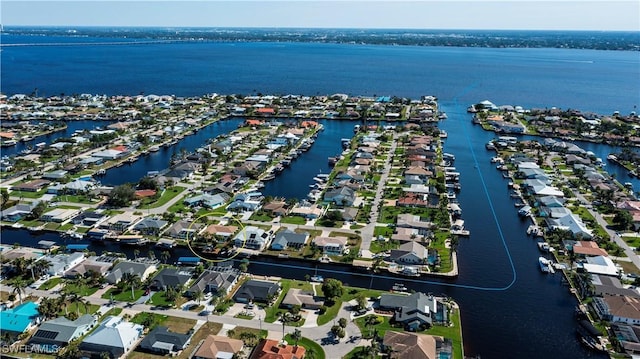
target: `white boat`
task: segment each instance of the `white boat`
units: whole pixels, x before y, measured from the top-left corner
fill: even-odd
[[[316,282],[321,283],[319,282],[324,282],[324,278],[322,276],[318,275],[315,275],[310,278],[311,283],[312,282]]]
[[[159,151],[159,147],[157,146],[152,146],[154,147],[150,147],[149,150],[151,152],[155,152]]]
[[[400,283],[395,283],[392,287],[392,291],[403,292],[409,291],[408,290],[408,289],[404,284]]]
[[[539,258],[539,264],[541,271],[545,273],[549,273],[550,271],[551,266],[550,265],[549,260],[541,256]]]
[[[538,242],[537,244],[540,251],[547,252],[549,252],[551,247],[550,247],[549,243],[545,242]]]

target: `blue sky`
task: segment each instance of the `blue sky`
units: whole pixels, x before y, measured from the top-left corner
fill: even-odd
[[[419,1],[311,0],[286,1],[282,0],[251,1],[245,0],[223,1],[211,0],[189,1],[161,1],[143,0],[139,1],[93,0],[71,1],[43,0],[1,0],[0,5],[0,21],[5,25],[106,26],[170,26],[240,27],[412,28],[417,29],[512,29],[587,30],[623,30],[640,31],[640,0],[602,1],[567,0],[563,1],[539,0],[504,0],[492,1],[470,0],[423,0]]]

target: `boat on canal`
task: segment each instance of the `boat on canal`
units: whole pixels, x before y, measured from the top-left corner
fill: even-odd
[[[551,273],[551,274],[555,273],[551,260],[548,259],[542,256],[540,256],[538,260],[540,268],[543,273]]]

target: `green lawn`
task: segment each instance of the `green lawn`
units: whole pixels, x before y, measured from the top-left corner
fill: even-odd
[[[270,216],[266,214],[259,214],[256,212],[252,214],[249,219],[251,220],[265,222],[271,222],[273,218]]]
[[[394,230],[394,229],[389,227],[383,226],[376,226],[374,229],[374,236],[376,237],[381,235],[384,237],[389,237],[393,234]]]
[[[10,195],[13,197],[24,198],[28,198],[32,199],[39,198],[46,193],[45,192],[45,191],[34,192],[26,191],[12,191]]]
[[[132,295],[130,288],[121,292],[116,288],[112,288],[105,292],[102,296],[103,299],[108,299],[113,298],[113,300],[125,302],[130,302],[138,300],[144,293],[144,289],[138,289],[134,291],[134,295],[132,299],[131,293]]]
[[[326,355],[321,345],[310,339],[305,337],[303,337],[296,343],[300,346],[304,347],[307,352],[311,348],[315,353],[314,359],[325,359]],[[285,339],[289,345],[296,345],[295,340],[291,336],[291,334],[286,334]]]
[[[349,301],[355,298],[358,293],[362,292],[367,298],[372,297],[376,297],[380,296],[383,291],[375,290],[361,289],[363,288],[348,287],[344,286],[344,293],[336,302],[333,306],[327,307],[326,312],[318,316],[317,323],[320,326],[325,324],[336,318],[336,317],[343,302]]]
[[[295,224],[302,225],[306,224],[306,219],[302,217],[298,216],[285,216],[287,217],[283,217],[280,222],[282,223]]]
[[[173,307],[176,303],[168,301],[165,297],[165,293],[162,291],[153,294],[150,301],[150,304],[158,306],[169,307]]]
[[[62,278],[58,277],[55,277],[48,280],[44,283],[37,289],[42,290],[49,290],[56,286],[57,285],[62,281]]]
[[[133,317],[130,321],[134,323],[143,325],[149,328],[150,330],[159,325],[165,325],[169,327],[172,332],[180,333],[182,334],[186,333],[193,328],[197,321],[192,319],[168,316],[156,313],[140,312]]]
[[[87,305],[86,308],[83,304],[75,303],[76,302],[72,303],[66,302],[69,303],[66,308],[66,309],[61,308],[60,312],[59,310],[60,315],[64,315],[67,312],[74,312],[79,313],[80,316],[84,314],[92,314],[97,312],[97,311],[100,307],[99,305],[91,304]]]
[[[379,253],[394,249],[397,249],[400,245],[401,244],[397,241],[387,240],[389,241],[378,241],[376,240],[371,242],[370,251],[373,253]]]
[[[99,202],[99,199],[93,199],[93,200],[84,195],[60,195],[55,197],[54,201],[61,202],[68,202],[85,204],[89,204]]]
[[[181,186],[175,186],[167,189],[163,192],[159,199],[151,203],[147,203],[143,200],[141,205],[137,208],[144,209],[156,208],[164,205],[172,199],[174,198],[187,189]]]
[[[64,292],[68,294],[74,293],[83,296],[89,296],[96,292],[99,288],[100,287],[90,287],[86,285],[79,286],[71,283],[67,283],[64,287],[63,292]],[[128,291],[129,295],[130,297],[130,291]]]

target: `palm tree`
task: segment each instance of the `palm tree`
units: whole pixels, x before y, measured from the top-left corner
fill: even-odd
[[[161,260],[166,264],[168,259],[169,259],[171,255],[170,254],[168,251],[162,251],[160,255]]]
[[[27,266],[27,259],[23,257],[16,257],[12,262],[12,264],[19,276],[21,276],[25,273]]]
[[[368,330],[369,335],[371,335],[372,329],[377,323],[377,317],[374,315],[370,315],[365,318],[365,324]]]
[[[132,301],[135,297],[135,288],[139,286],[141,284],[140,279],[140,277],[136,274],[128,273],[124,273],[121,279],[121,280],[124,284],[124,288],[131,287]]]
[[[49,261],[45,259],[40,259],[33,263],[31,268],[34,273],[38,276],[45,274],[51,265],[52,263]]]
[[[137,259],[138,255],[139,257],[140,251],[140,250],[136,248],[136,249],[133,250],[134,258],[135,259]]]
[[[193,294],[193,299],[196,300],[197,304],[199,305],[202,299],[204,299],[204,293],[200,290],[196,290]]]
[[[44,319],[49,319],[57,316],[59,307],[58,299],[50,297],[43,297],[41,300],[37,309],[38,311]]]
[[[21,305],[23,301],[23,294],[25,294],[25,292],[27,285],[26,281],[20,277],[16,277],[10,283],[13,288],[12,292],[18,295]]]
[[[148,257],[152,260],[154,260],[156,257],[155,252],[153,250],[149,250],[148,253]]]
[[[316,356],[317,354],[314,348],[312,347],[311,347],[307,349],[305,355],[305,359],[316,359]]]
[[[298,342],[302,337],[302,335],[301,330],[300,330],[296,328],[292,334],[291,333],[291,337],[294,341],[295,348],[296,347],[298,346]]]

